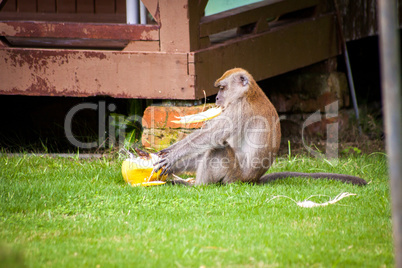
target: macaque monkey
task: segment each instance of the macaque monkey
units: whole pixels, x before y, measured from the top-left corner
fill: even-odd
[[[155,165],[154,171],[162,170],[162,174],[176,174],[184,172],[196,172],[195,185],[213,183],[230,183],[238,181],[256,183],[264,183],[278,179],[289,177],[327,178],[358,185],[365,185],[366,181],[357,177],[346,175],[326,173],[309,173],[287,172],[265,174],[272,164],[279,149],[281,134],[279,117],[275,108],[253,78],[245,69],[235,68],[225,72],[215,83],[215,87],[219,87],[219,91],[216,97],[216,105],[222,107],[222,114],[208,121],[205,125],[184,138],[158,153],[161,158]]]

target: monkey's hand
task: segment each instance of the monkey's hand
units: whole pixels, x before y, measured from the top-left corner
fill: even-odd
[[[170,151],[169,148],[165,148],[167,149],[164,149],[158,152],[157,154],[160,158],[164,158],[169,152]]]
[[[154,164],[154,172],[157,172],[162,169],[162,171],[160,174],[160,176],[173,174],[172,173],[172,168],[175,162],[176,162],[174,157],[170,153],[170,151],[165,149],[159,152],[158,155],[160,158],[160,160]]]

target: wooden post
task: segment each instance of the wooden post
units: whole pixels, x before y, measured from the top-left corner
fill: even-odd
[[[199,27],[200,19],[204,13],[205,7],[208,1],[206,0],[195,1],[191,0],[176,0],[174,1],[163,0],[159,1],[160,31],[160,39],[161,51],[168,52],[187,52],[194,51],[200,48]]]

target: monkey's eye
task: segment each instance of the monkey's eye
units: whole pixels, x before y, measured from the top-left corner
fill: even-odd
[[[226,88],[224,86],[220,86],[219,88],[220,90],[224,90]]]

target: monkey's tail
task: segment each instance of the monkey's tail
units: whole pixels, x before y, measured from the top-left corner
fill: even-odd
[[[312,173],[292,172],[280,172],[276,173],[271,173],[263,175],[258,182],[259,184],[269,183],[269,182],[290,177],[296,177],[309,178],[320,179],[324,178],[332,180],[338,180],[347,183],[351,183],[353,184],[362,186],[367,184],[367,183],[364,179],[354,176],[341,174],[329,173]]]

